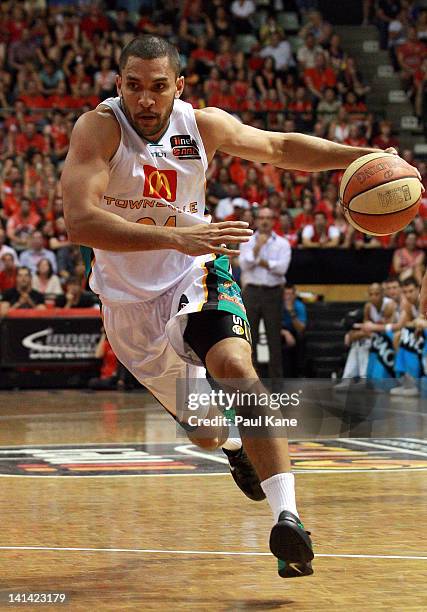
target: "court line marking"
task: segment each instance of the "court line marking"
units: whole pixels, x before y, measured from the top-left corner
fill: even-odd
[[[273,556],[268,552],[232,551],[181,550],[149,549],[104,548],[74,547],[55,547],[33,546],[0,546],[0,550],[24,550],[31,551],[60,552],[64,551],[69,552],[100,552],[115,553],[120,552],[129,553],[152,554],[185,555],[228,556]],[[314,557],[337,558],[376,559],[424,560],[427,560],[427,556],[405,555],[378,555],[362,554],[328,553],[317,553]]]
[[[190,447],[194,444],[186,444],[188,445],[183,445],[175,447],[174,446],[174,450],[186,455],[194,456],[203,458],[213,462],[222,463],[220,464],[228,465],[228,460],[224,457],[214,455],[211,453],[205,453],[201,451],[194,450]]]
[[[31,478],[50,479],[55,478],[72,480],[76,478],[155,478],[182,477],[193,477],[222,476],[230,476],[230,471],[224,472],[193,473],[149,474],[114,474],[84,475],[80,474],[64,475],[51,475],[47,474],[43,475],[35,474],[0,474],[0,478]],[[307,474],[320,474],[324,475],[333,474],[366,473],[367,474],[389,474],[393,473],[400,474],[403,472],[411,473],[426,472],[427,468],[398,468],[369,469],[349,469],[345,468],[337,469],[333,468],[329,469],[294,469],[293,472],[299,476]]]
[[[385,444],[369,442],[365,440],[363,441],[359,439],[355,439],[351,441],[356,445],[370,448],[381,449],[392,451],[403,454],[407,454],[419,456],[427,458],[427,452],[425,452],[403,448]]]

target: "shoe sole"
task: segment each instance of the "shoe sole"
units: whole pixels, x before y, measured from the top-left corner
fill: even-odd
[[[315,557],[311,545],[311,540],[307,534],[293,522],[284,520],[278,523],[273,526],[270,536],[270,550],[275,557],[288,563],[300,563],[305,564],[309,562]]]
[[[245,495],[247,497],[253,501],[260,501],[265,500],[266,496],[260,485],[256,489],[252,488],[250,492],[242,486],[235,475],[234,471],[230,469],[230,473],[235,483],[238,487]]]

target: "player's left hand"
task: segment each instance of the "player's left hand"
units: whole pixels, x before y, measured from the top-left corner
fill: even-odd
[[[370,321],[366,321],[362,323],[354,323],[353,328],[363,332],[364,333],[371,333],[375,331],[375,323],[374,323]]]
[[[393,147],[390,147],[384,150],[386,151],[384,152],[389,153],[394,155],[398,155],[398,151]],[[422,178],[419,171],[418,170],[415,166],[413,166],[417,173],[419,179],[422,184],[422,192],[426,191],[422,182]]]
[[[390,147],[384,150],[386,151],[384,152],[389,153],[394,155],[398,155],[398,151],[393,147]]]

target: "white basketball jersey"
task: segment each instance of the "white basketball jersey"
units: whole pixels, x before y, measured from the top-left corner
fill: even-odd
[[[379,323],[383,321],[385,307],[393,300],[390,298],[384,297],[379,311],[374,304],[370,304],[369,313],[369,320],[375,323]]]
[[[121,129],[120,145],[110,163],[110,180],[101,205],[103,209],[118,215],[131,222],[161,226],[180,227],[210,222],[210,216],[205,215],[205,174],[208,164],[202,140],[197,127],[194,111],[191,105],[176,98],[168,128],[159,141],[151,143],[142,139],[130,125],[121,107],[119,97],[106,99],[101,103],[112,109]],[[161,294],[180,281],[195,263],[195,258],[173,250],[163,250],[128,252],[117,252],[94,249],[95,261],[90,279],[91,289],[107,302],[128,302],[147,301]],[[211,259],[211,254],[197,259],[201,262]]]

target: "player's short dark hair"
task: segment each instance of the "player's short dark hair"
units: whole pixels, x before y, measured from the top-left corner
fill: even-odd
[[[385,283],[392,283],[396,282],[400,284],[402,284],[401,283],[398,277],[394,275],[390,275],[385,281]]]
[[[402,287],[406,287],[408,286],[415,285],[417,288],[418,286],[418,282],[415,277],[411,276],[407,278],[402,282]]]
[[[122,50],[119,61],[119,71],[121,75],[129,57],[134,56],[143,59],[154,59],[167,56],[172,67],[177,77],[181,74],[181,66],[180,57],[177,48],[165,39],[154,35],[141,35],[128,43]]]

